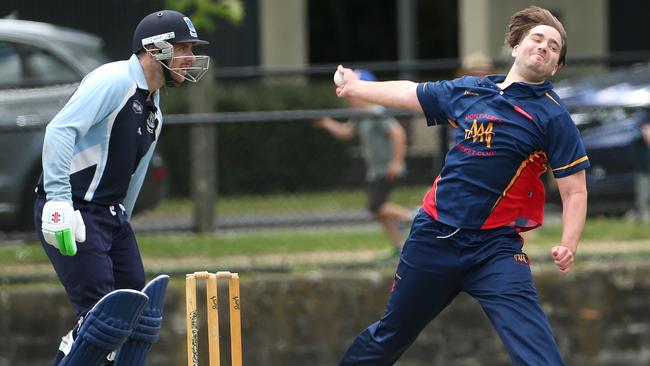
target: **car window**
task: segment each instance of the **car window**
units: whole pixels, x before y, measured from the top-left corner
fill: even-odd
[[[582,130],[618,123],[620,121],[630,118],[633,114],[638,113],[638,110],[620,107],[614,107],[592,108],[589,107],[585,108],[570,108],[571,116],[578,128]]]
[[[78,81],[80,77],[74,70],[57,57],[46,51],[31,45],[4,41],[0,41],[0,87],[5,88],[26,87],[30,87],[72,82]]]
[[[22,76],[20,61],[20,58],[15,48],[9,43],[4,41],[0,41],[0,88],[13,87],[19,86],[21,82]]]
[[[43,85],[59,83],[74,82],[79,80],[77,73],[58,58],[44,50],[30,45],[20,45],[24,54],[27,72],[25,76],[26,85]]]
[[[71,44],[66,45],[66,50],[71,53],[74,54],[78,62],[85,66],[86,70],[93,70],[98,67],[110,61],[107,56],[103,54],[101,50],[97,48],[79,45]]]

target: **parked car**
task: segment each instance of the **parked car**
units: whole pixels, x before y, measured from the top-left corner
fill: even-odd
[[[32,226],[33,216],[34,188],[41,171],[41,153],[45,125],[60,110],[76,89],[81,79],[96,67],[109,60],[101,51],[102,41],[96,36],[83,32],[38,22],[9,19],[0,19],[0,147],[0,228],[7,229],[28,228]],[[137,211],[154,207],[165,192],[166,172],[163,160],[158,156],[154,156],[135,209]]]
[[[635,208],[635,175],[640,170],[639,155],[645,153],[646,148],[641,135],[641,124],[650,117],[650,63],[617,70],[603,74],[581,79],[564,81],[556,84],[556,91],[567,105],[573,119],[580,131],[591,165],[587,172],[587,180],[589,196],[588,211],[590,215],[622,215]],[[549,201],[559,202],[557,191],[551,186],[549,190]]]

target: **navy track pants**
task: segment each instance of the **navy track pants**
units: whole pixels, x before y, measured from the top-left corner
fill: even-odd
[[[380,320],[372,324],[358,335],[344,355],[340,365],[370,365],[374,366],[393,365],[403,353],[415,340],[424,327],[434,318],[463,290],[478,301],[502,340],[514,365],[541,365],[556,366],[564,364],[548,320],[538,303],[538,299],[527,257],[521,250],[524,242],[513,227],[479,230],[456,229],[436,221],[421,209],[413,223],[410,235],[404,246],[396,272],[393,288],[384,314]]]
[[[141,290],[145,282],[144,267],[134,234],[128,221],[127,215],[119,205],[113,206],[106,206],[85,202],[74,202],[74,208],[80,210],[86,227],[86,241],[82,243],[77,243],[78,251],[75,256],[64,256],[55,248],[44,241],[41,231],[41,218],[43,206],[46,201],[44,197],[39,195],[35,203],[35,215],[34,219],[37,232],[42,245],[52,264],[58,277],[63,285],[69,298],[75,309],[77,317],[84,315],[89,310],[105,295],[116,289],[130,289]]]

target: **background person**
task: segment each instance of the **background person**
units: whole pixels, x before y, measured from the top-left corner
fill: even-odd
[[[359,136],[362,153],[366,167],[366,173],[368,200],[368,209],[382,225],[389,239],[393,245],[393,253],[397,254],[401,250],[403,239],[400,227],[411,222],[412,216],[407,209],[395,203],[388,201],[389,196],[399,179],[406,174],[405,156],[407,147],[407,139],[405,130],[397,120],[386,114],[384,108],[357,98],[348,98],[350,107],[371,112],[368,116],[351,118],[346,124],[325,116],[312,122],[315,127],[324,129],[338,139],[348,141],[352,139],[355,135]],[[374,74],[367,70],[355,70],[360,80],[371,81],[377,80]]]
[[[190,19],[175,11],[163,10],[144,17],[134,31],[132,47],[133,55],[127,60],[109,63],[99,67],[84,78],[69,101],[47,126],[44,141],[42,157],[43,174],[38,185],[34,219],[39,239],[80,319],[102,298],[116,289],[143,289],[145,282],[144,268],[134,234],[129,223],[129,218],[140,189],[162,127],[162,118],[159,102],[159,90],[165,86],[177,86],[187,81],[197,82],[208,69],[208,56],[194,56],[193,45],[208,43],[200,40]],[[78,328],[74,328],[62,341],[53,364],[57,364],[69,352]],[[158,307],[150,301],[148,306]]]
[[[340,365],[393,365],[416,338],[422,329],[463,290],[479,302],[502,340],[514,365],[564,365],[563,360],[547,319],[539,304],[528,258],[522,250],[523,240],[519,233],[540,226],[543,220],[544,190],[540,176],[548,169],[555,175],[563,204],[563,227],[561,241],[550,249],[550,254],[561,273],[571,271],[586,216],[587,195],[584,169],[590,166],[577,128],[548,80],[565,62],[567,48],[564,27],[548,10],[532,6],[513,14],[506,37],[514,62],[507,75],[493,75],[482,78],[468,76],[450,81],[415,83],[408,81],[364,82],[352,70],[339,66],[344,83],[336,89],[339,97],[354,97],[385,106],[423,111],[429,125],[448,123],[455,128],[455,145],[448,152],[443,169],[424,198],[422,208],[414,220],[410,235],[403,248],[386,311],[382,317],[359,334],[344,354]]]
[[[643,222],[650,222],[650,120],[645,120],[641,126],[641,136],[642,138],[641,149],[640,170],[637,174],[635,186],[637,212],[639,220]]]
[[[496,73],[496,69],[491,59],[482,52],[474,52],[469,54],[462,59],[461,67],[455,72],[455,77],[470,76],[485,77],[485,76]]]

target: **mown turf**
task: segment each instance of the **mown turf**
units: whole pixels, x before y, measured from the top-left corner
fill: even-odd
[[[188,233],[172,234],[159,234],[137,235],[143,257],[155,258],[210,257],[236,255],[288,254],[303,252],[378,249],[389,247],[389,243],[381,230],[362,227],[349,228],[276,230],[257,232],[240,232],[234,233],[222,232],[206,235],[200,235]],[[582,239],[583,242],[601,242],[650,241],[650,226],[619,219],[589,219],[586,225]],[[47,263],[48,260],[38,242],[17,244],[5,244],[0,246],[0,265],[32,264]],[[559,241],[561,230],[560,224],[548,224],[541,228],[526,234],[526,247],[550,247]],[[580,251],[589,252],[589,246],[583,246]]]

